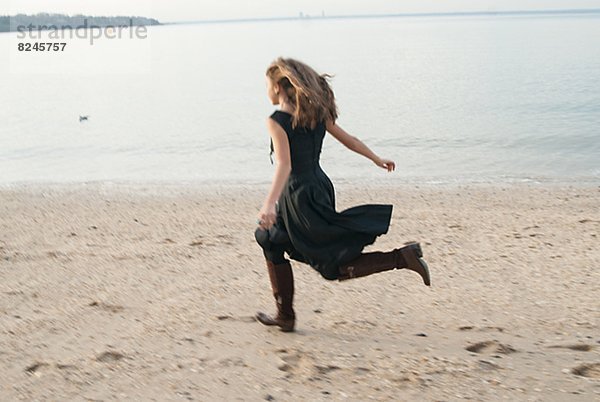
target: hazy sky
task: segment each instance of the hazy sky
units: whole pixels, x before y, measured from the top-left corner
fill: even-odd
[[[7,0],[0,0],[0,15],[23,13],[49,12],[54,13],[98,15],[136,15],[156,18],[163,22],[176,21],[254,17],[295,16],[300,12],[311,15],[332,14],[428,12],[473,11],[485,11],[580,8],[600,8],[600,0],[394,0],[228,0]]]

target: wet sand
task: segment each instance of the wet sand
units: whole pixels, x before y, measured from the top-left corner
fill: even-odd
[[[378,186],[336,185],[338,210],[365,203],[394,203],[391,230],[364,251],[389,250],[409,240],[420,241],[431,270],[432,287],[425,287],[416,273],[400,269],[343,282],[327,281],[309,266],[293,261],[296,289],[297,332],[285,334],[252,319],[256,310],[275,311],[262,252],[254,239],[255,218],[269,186],[111,186],[103,184],[12,188],[0,189],[0,400],[357,400],[475,400],[588,401],[600,399],[600,187],[533,185]]]

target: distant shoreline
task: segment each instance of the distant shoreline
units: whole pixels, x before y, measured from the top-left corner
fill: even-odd
[[[600,8],[592,9],[568,9],[546,10],[525,10],[503,11],[476,11],[454,12],[432,13],[400,13],[378,14],[331,15],[304,15],[292,16],[270,17],[224,19],[192,20],[186,21],[179,21],[161,22],[160,25],[202,24],[227,23],[256,22],[303,20],[322,20],[345,19],[370,19],[395,17],[400,18],[423,17],[444,17],[477,16],[499,16],[522,15],[575,15],[579,14],[592,15],[600,15]]]
[[[153,18],[134,16],[97,16],[75,15],[71,16],[60,14],[40,13],[31,15],[19,14],[12,16],[0,15],[0,33],[16,31],[15,26],[24,23],[31,23],[38,27],[45,25],[51,26],[66,25],[80,25],[74,28],[87,29],[91,25],[102,28],[110,26],[123,25],[124,20],[128,26],[130,18],[133,22],[133,26],[151,26],[170,25],[203,24],[237,23],[252,22],[301,21],[324,20],[357,19],[397,18],[452,17],[500,16],[555,15],[585,15],[600,16],[600,8],[591,8],[589,9],[524,10],[494,11],[435,12],[419,13],[356,14],[348,15],[317,15],[301,14],[294,16],[262,17],[223,19],[216,19],[161,22]],[[80,26],[83,20],[88,22],[88,26]],[[20,23],[14,19],[21,19]]]
[[[19,14],[12,16],[4,16],[0,15],[0,32],[18,32],[77,29],[100,28],[111,28],[124,27],[161,25],[158,20],[151,18],[136,16],[90,16],[79,14],[71,16],[63,14],[39,13],[30,15],[24,14]]]

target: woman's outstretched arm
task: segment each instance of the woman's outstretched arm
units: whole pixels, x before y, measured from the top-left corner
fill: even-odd
[[[272,182],[271,188],[265,199],[262,207],[257,217],[264,222],[258,225],[267,230],[276,220],[276,210],[275,205],[281,194],[291,171],[291,161],[289,143],[287,135],[281,126],[269,117],[267,120],[267,127],[272,140],[276,163],[275,171]]]
[[[381,158],[372,151],[369,147],[356,137],[348,133],[336,123],[328,119],[326,126],[328,132],[345,146],[349,149],[359,154],[364,156],[374,162],[376,165],[391,171],[395,170],[395,164],[393,161]]]

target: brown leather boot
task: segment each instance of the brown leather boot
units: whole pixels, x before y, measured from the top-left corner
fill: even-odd
[[[292,267],[289,260],[281,264],[274,264],[268,260],[266,262],[272,289],[274,297],[276,301],[277,311],[277,315],[274,317],[262,312],[257,312],[255,318],[264,325],[279,326],[281,331],[286,332],[290,332],[294,331],[295,323],[295,313],[293,309],[293,304],[294,284]]]
[[[422,258],[422,252],[419,243],[412,242],[406,244],[404,247],[387,252],[375,252],[363,253],[358,257],[350,262],[339,267],[339,275],[338,280],[341,281],[353,278],[361,277],[388,270],[405,268],[416,272],[420,274],[425,285],[430,286],[430,276],[428,267],[426,263]]]

